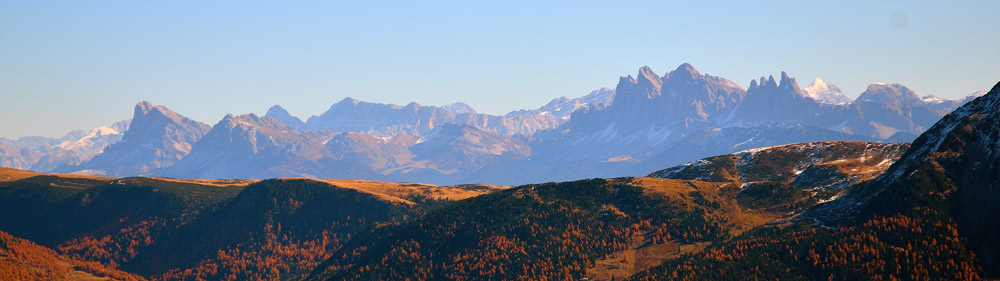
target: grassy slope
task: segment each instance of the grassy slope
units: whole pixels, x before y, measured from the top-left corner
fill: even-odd
[[[442,206],[445,202],[485,194],[505,187],[478,185],[443,187],[430,185],[342,180],[322,180],[294,179],[259,181],[221,180],[194,180],[163,178],[107,178],[71,175],[45,175],[10,169],[0,170],[0,204],[0,211],[8,215],[0,217],[0,229],[51,247],[75,259],[101,262],[113,268],[123,268],[156,279],[197,278],[216,279],[260,279],[300,277],[356,233],[375,224],[396,224],[417,217],[427,210]]]
[[[600,279],[618,274],[630,274],[644,268],[643,264],[628,270],[610,270],[608,261],[618,255],[640,254],[644,266],[654,265],[672,256],[671,249],[694,251],[712,241],[723,241],[748,229],[776,218],[778,214],[745,210],[734,200],[738,189],[731,184],[647,178],[622,178],[609,180],[597,179],[523,186],[461,201],[431,212],[419,219],[399,226],[376,229],[352,241],[320,266],[311,278],[331,280],[399,280],[409,278],[415,280],[440,279],[479,280],[516,279],[531,280],[591,277]]]
[[[677,179],[647,178],[598,179],[524,186],[462,201],[432,212],[420,219],[400,226],[377,229],[352,241],[314,271],[312,279],[340,280],[391,279],[454,279],[477,280],[506,279],[571,279],[586,277],[596,280],[622,279],[652,267],[688,254],[698,254],[711,245],[723,245],[731,238],[768,223],[788,224],[787,219],[817,202],[816,190],[869,180],[883,170],[907,148],[906,144],[879,144],[856,142],[824,142],[761,150],[754,154],[751,162],[728,155],[709,158],[710,164],[673,174]]]

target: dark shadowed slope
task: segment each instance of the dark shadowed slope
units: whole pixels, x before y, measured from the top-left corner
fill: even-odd
[[[886,168],[901,153],[905,145],[850,142],[828,142],[782,146],[705,159],[698,163],[717,161],[717,165],[702,165],[702,170],[669,173],[692,168],[695,164],[669,169],[663,173],[691,176],[683,179],[631,178],[597,179],[523,186],[458,202],[430,212],[420,219],[393,227],[370,232],[352,240],[314,271],[310,279],[325,280],[425,280],[448,279],[479,280],[525,280],[590,278],[594,280],[621,279],[684,254],[699,252],[707,246],[722,243],[746,231],[776,220],[781,220],[816,203],[813,192],[842,187],[836,183],[845,176],[856,182],[864,181]],[[731,170],[729,176],[707,179],[694,174],[710,176]],[[807,175],[794,175],[796,167],[809,171]],[[776,173],[787,172],[786,176],[770,177]],[[747,162],[734,161],[735,156]]]
[[[450,202],[493,192],[505,187],[477,185],[453,186],[344,180],[280,179],[262,181],[244,180],[197,180],[162,178],[109,178],[73,175],[47,175],[15,170],[3,170],[0,176],[0,206],[0,231],[8,232],[54,249],[60,253],[78,260],[103,263],[109,267],[136,273],[153,280],[168,280],[204,278],[208,280],[293,279],[301,278],[358,232],[371,227],[405,222]]]
[[[805,213],[802,220],[777,227],[768,227],[749,232],[729,243],[717,246],[683,261],[671,261],[635,276],[636,280],[683,279],[690,280],[716,280],[722,278],[755,278],[793,280],[856,280],[860,279],[957,280],[977,280],[982,277],[995,278],[1000,270],[999,222],[995,214],[1000,210],[997,189],[1000,185],[1000,131],[996,125],[1000,122],[1000,83],[987,94],[968,103],[944,117],[918,138],[902,156],[885,172],[875,179],[850,187],[848,193],[838,199],[814,207]]]

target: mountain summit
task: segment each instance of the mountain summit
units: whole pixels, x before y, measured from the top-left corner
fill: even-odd
[[[157,168],[168,167],[185,157],[191,150],[191,145],[208,132],[210,126],[187,118],[165,107],[142,101],[135,106],[133,117],[127,131],[123,135],[121,141],[108,146],[102,153],[95,156],[78,170],[79,172],[113,176],[133,176],[142,175]]]
[[[82,172],[112,175],[151,175],[162,172],[179,177],[259,177],[278,176],[346,177],[376,180],[421,181],[438,184],[451,184],[471,181],[510,185],[583,178],[646,175],[655,167],[675,165],[714,155],[730,153],[746,149],[797,142],[839,140],[909,142],[945,114],[976,95],[960,100],[947,100],[927,95],[923,98],[900,84],[873,84],[858,100],[849,102],[835,85],[819,78],[807,87],[802,89],[795,78],[787,72],[753,79],[746,89],[725,78],[703,73],[687,62],[660,76],[650,66],[642,66],[635,74],[619,78],[616,88],[603,88],[579,98],[557,98],[537,109],[513,111],[503,116],[479,114],[469,105],[459,102],[441,106],[379,104],[346,97],[331,105],[326,112],[303,121],[276,104],[263,116],[226,116],[214,137],[203,140],[207,125],[191,121],[168,109],[144,101],[136,105],[133,129],[126,132],[120,144],[110,146],[88,165],[76,165],[104,148],[102,138],[113,143],[117,137],[108,130],[94,131],[101,136],[81,142],[87,132],[77,132],[62,146],[63,140],[0,141],[0,163],[25,168],[73,165],[59,172]],[[189,154],[200,160],[185,160],[183,165],[174,165]],[[86,147],[79,154],[71,147]],[[493,154],[497,148],[511,153]],[[43,151],[59,144],[60,150]],[[206,148],[195,154],[194,146]],[[451,141],[443,135],[458,136]]]
[[[305,124],[302,120],[297,117],[293,116],[286,110],[282,107],[278,105],[274,105],[266,112],[265,116],[272,118],[276,120],[285,124],[294,129],[299,129]]]
[[[317,174],[316,161],[323,157],[323,151],[316,140],[307,138],[307,134],[301,133],[270,117],[260,117],[254,114],[235,116],[229,113],[220,121],[202,138],[194,144],[189,155],[172,167],[164,169],[161,173],[175,177],[198,178],[262,178],[286,176],[313,176]]]
[[[860,95],[857,100],[860,101],[875,102],[895,106],[912,106],[922,104],[923,100],[918,95],[908,88],[900,84],[874,83],[868,86],[867,90]]]
[[[471,107],[463,103],[451,104],[443,107],[425,106],[412,102],[404,106],[366,102],[348,98],[334,104],[325,112],[320,115],[308,118],[302,129],[314,131],[358,132],[383,137],[390,137],[400,133],[404,133],[415,136],[420,136],[428,133],[441,124],[466,124],[488,132],[506,135],[530,135],[537,131],[553,128],[559,124],[552,116],[540,116],[536,115],[513,118],[476,113]]]
[[[832,83],[826,81],[821,78],[817,77],[806,87],[802,89],[807,95],[809,97],[815,100],[822,102],[834,104],[849,104],[853,100],[842,93],[841,89]]]
[[[842,223],[856,217],[864,218],[873,215],[887,216],[898,214],[914,217],[929,217],[955,223],[961,236],[968,240],[967,246],[980,258],[988,276],[1000,276],[1000,220],[996,215],[1000,210],[1000,170],[1000,107],[1000,82],[989,93],[970,102],[944,117],[914,141],[908,151],[880,177],[862,185],[843,198],[831,202],[815,211],[814,216],[829,223]]]

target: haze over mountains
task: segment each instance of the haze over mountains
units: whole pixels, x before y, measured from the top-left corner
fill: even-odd
[[[436,186],[428,184],[294,178],[259,180],[215,180],[46,174],[0,167],[0,240],[0,279],[24,278],[194,280],[580,280],[895,280],[980,280],[1000,277],[999,209],[1000,174],[1000,82],[987,94],[972,100],[935,122],[911,143],[836,141],[797,143],[749,149],[660,168],[644,177],[597,178],[506,187],[487,185]],[[384,167],[404,166],[416,173],[461,173],[524,160],[536,154],[538,138],[523,139],[488,132],[467,124],[443,124],[418,137],[403,133],[384,138],[356,132],[295,130],[271,117],[228,115],[195,142],[181,160],[153,172],[266,174],[307,171],[321,173],[337,165]],[[711,124],[733,121],[738,109],[714,120],[710,114],[718,103],[702,103],[687,112],[701,112],[702,119],[687,122],[727,137],[704,136],[669,148],[706,147],[770,130],[774,135],[813,136],[822,132],[847,133],[813,125],[755,123],[750,126],[712,129]],[[187,132],[203,128],[161,107],[139,104],[132,125],[155,119],[154,143],[181,147]],[[784,74],[780,84],[770,78],[741,93],[728,87],[698,87],[700,81],[684,85],[721,97],[744,95],[742,105],[767,106],[745,102],[751,96],[796,89],[794,80]],[[597,114],[613,106],[577,111],[566,124],[593,113],[597,121],[615,116]],[[660,91],[642,91],[644,99],[662,98],[665,89],[680,82],[661,79]],[[906,93],[904,88],[882,83],[871,88],[871,93]],[[642,79],[625,77],[626,84],[656,86],[650,75]],[[903,108],[903,98],[872,97]],[[148,139],[127,137],[122,148]],[[608,163],[641,163],[622,156]],[[182,150],[160,149],[154,155],[171,155]],[[762,117],[795,116],[788,112],[773,112]],[[560,136],[555,143],[574,139]]]
[[[516,110],[502,116],[481,114],[462,102],[439,107],[412,103],[402,106],[372,103],[346,98],[332,105],[325,113],[302,120],[275,104],[265,115],[228,115],[210,127],[161,106],[140,102],[131,121],[84,135],[76,133],[58,140],[42,138],[0,139],[0,165],[14,168],[112,176],[154,175],[187,178],[260,178],[283,177],[344,178],[448,184],[469,183],[518,184],[597,177],[648,175],[653,169],[746,149],[790,143],[830,140],[909,142],[952,109],[985,92],[980,92],[959,100],[945,100],[931,96],[920,97],[903,85],[874,83],[853,102],[833,84],[816,78],[807,88],[800,88],[795,78],[784,73],[752,80],[748,89],[724,78],[700,73],[687,63],[661,76],[648,67],[641,68],[636,76],[621,77],[615,89],[600,89],[578,99],[558,98],[536,109]]]

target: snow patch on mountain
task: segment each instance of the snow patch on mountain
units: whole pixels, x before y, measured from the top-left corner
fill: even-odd
[[[122,133],[115,129],[110,127],[102,126],[97,128],[93,129],[86,135],[78,140],[74,141],[64,141],[57,146],[63,149],[69,150],[76,149],[87,146],[93,145],[94,139],[99,137],[117,135],[119,140],[122,134]]]
[[[802,89],[806,96],[820,102],[840,105],[849,104],[853,100],[842,93],[841,89],[835,85],[826,81],[821,78],[817,77],[806,87]]]
[[[510,118],[528,115],[552,115],[561,124],[567,122],[570,118],[572,113],[579,110],[588,109],[598,106],[606,107],[612,103],[615,93],[615,89],[601,88],[581,97],[571,99],[565,96],[556,98],[545,105],[537,109],[529,110],[520,110],[512,111],[504,116]]]

